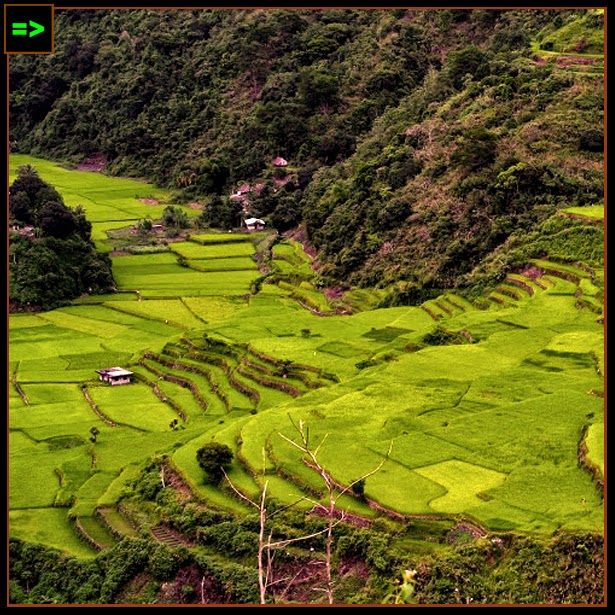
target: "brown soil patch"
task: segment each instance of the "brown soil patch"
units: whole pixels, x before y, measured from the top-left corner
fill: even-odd
[[[40,306],[25,304],[14,301],[9,302],[9,313],[36,313],[42,311]]]
[[[276,603],[289,602],[304,604],[327,603],[326,593],[322,589],[326,587],[326,574],[325,561],[313,559],[306,561],[299,561],[285,562],[273,566],[271,585],[268,591],[274,596]]]
[[[338,286],[333,286],[335,287],[325,288],[324,291],[325,298],[329,301],[337,300],[342,298],[344,293],[343,289]]]
[[[189,207],[196,210],[201,210],[203,209],[203,205],[199,203],[195,202],[191,203],[188,203],[188,207]]]
[[[224,604],[229,602],[226,593],[216,580],[201,571],[194,563],[180,569],[173,581],[163,583],[158,594],[158,604]]]
[[[366,517],[349,513],[336,509],[334,511],[334,517],[337,519],[343,519],[344,522],[357,527],[370,527],[372,524],[372,520]],[[309,514],[324,518],[328,517],[329,512],[323,505],[318,505],[313,507]]]
[[[87,157],[78,165],[77,170],[83,171],[98,172],[102,172],[105,168],[107,164],[106,157],[101,153],[96,153]]]
[[[153,205],[159,205],[159,201],[155,199],[143,198],[139,198],[138,200],[146,204]]]
[[[340,562],[337,571],[340,577],[345,578],[345,577],[354,576],[358,577],[365,581],[367,581],[369,577],[369,566],[364,561],[357,557],[352,558],[347,558]]]
[[[176,492],[179,501],[182,503],[195,500],[193,494],[190,488],[180,475],[169,466],[164,464],[164,474],[166,483]]]
[[[555,59],[558,66],[564,68],[568,68],[580,65],[587,65],[591,66],[597,62],[597,58],[592,58],[580,56],[559,56]]]

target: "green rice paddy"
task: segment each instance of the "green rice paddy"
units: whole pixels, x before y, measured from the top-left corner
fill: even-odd
[[[559,528],[603,530],[605,508],[593,476],[577,462],[583,433],[588,459],[604,473],[604,332],[598,314],[578,302],[579,293],[602,304],[601,273],[546,260],[534,263],[548,270],[541,279],[526,282],[535,292],[520,291],[485,309],[449,293],[422,306],[373,309],[378,293],[353,291],[341,299],[352,313],[342,316],[309,281],[310,260],[297,243],[276,243],[273,254],[286,270],[300,273],[305,283],[265,284],[254,294],[250,285],[260,275],[251,257],[256,247],[246,234],[203,233],[173,244],[168,252],[111,257],[119,292],[41,314],[11,314],[9,321],[9,535],[54,546],[83,558],[95,553],[78,538],[73,517],[101,543],[110,539],[94,516],[100,507],[112,513],[116,528],[123,524],[117,506],[124,486],[150,456],[165,454],[206,504],[243,513],[247,507],[227,493],[206,484],[196,460],[196,450],[210,439],[229,444],[237,454],[229,472],[234,484],[248,495],[258,494],[267,480],[268,492],[280,502],[292,504],[309,488],[322,489],[320,478],[300,461],[297,450],[282,437],[297,438],[290,419],[308,424],[313,443],[323,442],[318,457],[336,480],[346,485],[374,468],[390,453],[381,470],[365,481],[367,499],[404,515],[431,515],[448,520],[470,518],[488,530],[550,533]],[[28,161],[73,204],[81,202],[95,224],[129,224],[149,208],[134,197],[165,199],[163,192],[138,182],[67,170],[48,162],[12,155],[11,171]],[[95,370],[118,365],[134,371],[139,378],[128,386],[101,384]],[[438,326],[470,334],[462,344],[430,345],[421,341]],[[338,504],[355,513],[374,517],[380,513],[347,495]],[[90,441],[91,427],[99,429],[95,442]]]
[[[563,210],[564,213],[572,214],[589,218],[597,220],[604,220],[604,205],[596,205],[594,206],[574,207],[570,207]]]

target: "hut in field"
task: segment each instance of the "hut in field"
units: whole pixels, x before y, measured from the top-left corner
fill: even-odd
[[[244,223],[248,231],[261,230],[265,228],[265,223],[263,220],[256,218],[249,218],[244,220]]]
[[[99,374],[100,381],[107,382],[112,385],[117,385],[128,384],[132,382],[133,372],[124,369],[116,366],[117,367],[106,368],[98,370],[94,370]]]

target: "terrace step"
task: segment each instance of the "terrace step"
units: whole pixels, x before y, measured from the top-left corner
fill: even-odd
[[[551,283],[551,292],[554,294],[576,296],[579,287],[578,282],[575,282],[560,276],[545,275],[542,279]]]
[[[454,307],[460,312],[464,312],[470,310],[474,310],[475,306],[471,302],[464,298],[460,296],[453,293],[445,293],[442,298]]]
[[[434,320],[438,321],[442,319],[447,317],[447,313],[433,300],[428,300],[423,303],[420,307],[430,315]]]
[[[237,367],[237,372],[258,386],[278,390],[283,392],[293,397],[299,397],[303,392],[297,385],[299,384],[291,379],[287,382],[284,380],[261,372],[243,363]]]
[[[435,299],[433,304],[439,309],[439,311],[445,315],[445,317],[451,317],[456,310],[451,304],[446,302],[443,298]]]
[[[594,297],[590,296],[581,296],[578,300],[578,304],[589,309],[591,311],[598,314],[602,314],[604,307],[602,302],[598,299]]]
[[[511,296],[502,293],[497,291],[492,291],[487,297],[487,299],[495,304],[506,307],[511,306],[516,304],[516,300],[511,298]]]
[[[171,548],[177,548],[183,546],[189,546],[189,543],[180,539],[179,537],[163,526],[157,526],[151,529],[151,533],[157,541],[167,545]]]
[[[97,516],[101,519],[101,521],[118,540],[123,536],[138,537],[138,532],[120,511],[114,508],[98,508],[96,511]]]
[[[573,265],[564,264],[546,260],[538,259],[533,259],[529,262],[544,273],[570,281],[578,284],[582,278],[591,278],[591,273]]]
[[[114,546],[118,541],[110,531],[97,517],[91,516],[81,516],[74,519],[75,528],[80,537],[87,543],[95,549],[100,551]]]
[[[518,286],[511,284],[503,283],[496,286],[496,292],[510,297],[515,300],[519,300],[523,298],[523,294]]]
[[[515,285],[522,289],[530,296],[534,295],[538,291],[546,289],[545,285],[537,280],[521,274],[510,273],[505,277],[505,282],[511,285]]]
[[[197,402],[199,397],[208,402],[207,407],[216,403],[212,398],[213,395],[228,411],[229,407],[228,400],[222,393],[219,386],[215,384],[207,369],[204,365],[197,362],[192,363],[190,359],[183,359],[183,364],[177,364],[178,368],[173,368],[152,358],[142,360],[141,365],[146,369],[160,378],[171,381],[175,376],[175,371],[181,371],[181,380],[192,382],[195,389],[190,388]],[[196,371],[196,375],[205,378],[209,384],[206,392],[198,385],[191,376],[194,373],[189,369],[192,365]],[[198,392],[198,396],[194,395],[194,390]]]

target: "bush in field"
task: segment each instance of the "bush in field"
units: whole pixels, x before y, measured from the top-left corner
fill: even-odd
[[[147,567],[148,571],[152,573],[156,579],[163,580],[171,580],[177,572],[181,565],[185,564],[188,558],[188,551],[184,548],[171,550],[167,545],[161,544],[156,546],[148,561]]]
[[[163,210],[161,219],[162,223],[169,227],[180,229],[187,228],[189,225],[187,214],[179,208],[171,205]]]
[[[452,344],[461,344],[466,341],[462,334],[448,330],[441,326],[437,326],[434,330],[423,336],[422,341],[427,344],[436,346]]]
[[[456,148],[451,155],[451,162],[454,166],[459,167],[467,171],[475,170],[491,164],[495,158],[497,146],[497,138],[494,133],[482,127],[473,127],[465,132],[457,141]]]
[[[197,461],[199,465],[206,473],[209,479],[213,483],[219,483],[223,476],[223,469],[230,464],[233,458],[233,453],[227,445],[215,442],[210,442],[197,450]]]

